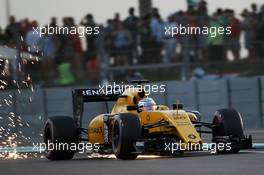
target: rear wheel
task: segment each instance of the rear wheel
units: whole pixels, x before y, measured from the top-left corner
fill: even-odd
[[[217,150],[218,153],[235,153],[239,152],[239,148],[236,144],[236,140],[242,139],[245,138],[243,130],[243,124],[241,116],[236,110],[232,109],[221,109],[217,111],[216,111],[214,115],[213,121],[213,125],[216,125],[213,129],[213,141],[218,144],[221,143],[228,143],[229,141],[229,148],[225,147],[225,149],[223,150]]]
[[[50,117],[47,121],[45,125],[44,134],[44,141],[46,145],[46,157],[51,160],[67,160],[72,159],[74,155],[74,151],[70,150],[71,143],[77,143],[77,131],[72,117],[68,117],[56,116],[54,117]]]
[[[134,114],[126,113],[122,113],[124,114],[119,114],[114,120],[112,132],[112,145],[113,151],[117,158],[127,160],[132,159],[136,159],[138,154],[134,152],[136,151],[135,144],[136,140],[140,138],[141,136],[141,125],[138,116]]]

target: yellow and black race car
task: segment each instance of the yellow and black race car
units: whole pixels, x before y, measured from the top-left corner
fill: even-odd
[[[101,92],[97,89],[77,89],[73,91],[73,117],[56,116],[50,117],[46,122],[44,132],[44,141],[46,144],[51,143],[64,143],[60,145],[68,144],[88,142],[92,144],[96,144],[99,148],[96,152],[104,154],[114,154],[119,159],[136,159],[138,155],[143,154],[173,155],[189,150],[193,151],[202,150],[204,143],[200,135],[202,133],[212,134],[212,142],[215,148],[218,153],[235,153],[242,149],[247,149],[252,147],[252,141],[251,136],[245,137],[243,129],[243,124],[241,116],[235,109],[221,109],[216,111],[212,119],[212,123],[200,122],[200,113],[196,111],[190,111],[184,110],[182,104],[173,104],[171,110],[168,106],[162,105],[157,105],[154,100],[146,95],[142,83],[146,83],[146,81],[134,81],[139,84],[132,88],[128,88],[120,92],[107,93]],[[101,114],[93,118],[89,124],[87,129],[82,127],[83,107],[86,102],[106,102],[107,114]],[[58,149],[46,150],[46,157],[51,160],[61,160],[72,159],[76,151],[73,150],[68,147],[54,147]],[[108,110],[108,101],[116,101],[111,111]],[[217,144],[223,144],[218,148]],[[84,132],[86,136],[85,139],[83,136]]]

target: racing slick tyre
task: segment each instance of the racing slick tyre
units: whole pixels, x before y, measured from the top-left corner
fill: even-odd
[[[134,152],[136,151],[135,144],[136,140],[140,138],[141,136],[141,125],[138,116],[134,114],[128,113],[122,113],[118,115],[114,119],[113,123],[112,134],[112,148],[115,155],[118,159],[128,160],[132,160],[137,158],[137,153]]]
[[[231,144],[229,148],[230,149],[219,150],[218,148],[217,151],[219,153],[236,153],[240,151],[239,147],[235,146],[236,141],[234,140],[237,140],[245,138],[243,130],[243,124],[241,116],[236,110],[232,109],[221,109],[217,111],[216,111],[214,115],[213,122],[214,127],[213,128],[213,142],[218,143],[225,143],[230,142]]]
[[[45,156],[50,160],[68,160],[72,159],[74,155],[74,151],[70,150],[71,143],[77,143],[77,132],[74,121],[72,117],[54,116],[55,117],[50,117],[46,122],[44,130],[44,141],[46,145],[46,154]],[[48,148],[49,145],[53,145],[51,146]]]

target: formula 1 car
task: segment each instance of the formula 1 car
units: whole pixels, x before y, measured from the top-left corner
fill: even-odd
[[[168,106],[162,105],[156,105],[153,99],[149,98],[146,92],[142,88],[147,81],[133,81],[138,84],[135,87],[122,90],[123,92],[115,91],[106,94],[98,89],[77,89],[72,91],[73,103],[73,117],[57,116],[49,117],[45,124],[44,135],[44,143],[61,143],[65,144],[87,142],[99,145],[99,149],[96,152],[103,154],[114,154],[119,159],[136,159],[138,155],[142,154],[175,155],[170,149],[176,150],[176,153],[182,153],[189,150],[187,148],[181,149],[182,145],[176,148],[170,147],[176,143],[197,144],[193,151],[201,150],[201,147],[196,147],[204,144],[200,134],[203,133],[212,134],[212,143],[229,143],[229,149],[224,149],[216,148],[218,153],[237,153],[241,149],[247,149],[252,147],[252,140],[251,136],[247,137],[244,135],[242,117],[235,109],[222,109],[218,110],[214,113],[212,123],[200,122],[200,112],[184,110],[182,104],[177,103],[172,105],[171,110]],[[87,129],[82,127],[84,103],[90,102],[105,102],[107,111],[107,114],[101,114],[93,118],[89,124]],[[63,160],[72,159],[76,151],[68,148],[63,150],[59,149],[49,150],[46,151],[46,157],[51,160]],[[108,106],[108,101],[116,101],[110,113]],[[85,133],[86,138],[82,137]]]

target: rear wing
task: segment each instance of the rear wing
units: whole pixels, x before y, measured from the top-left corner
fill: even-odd
[[[94,102],[111,101],[116,101],[123,92],[124,91],[120,89],[110,90],[110,89],[106,91],[106,90],[97,89],[93,88],[95,89],[79,89],[73,90],[73,98],[81,98],[84,103],[87,102]]]
[[[95,102],[105,102],[107,113],[109,113],[108,104],[107,102],[112,101],[117,101],[122,95],[123,91],[124,90],[120,88],[116,89],[100,89],[92,88],[89,88],[85,89],[76,89],[72,91],[73,109],[73,115],[77,129],[82,127],[82,121],[83,109],[84,103]]]

